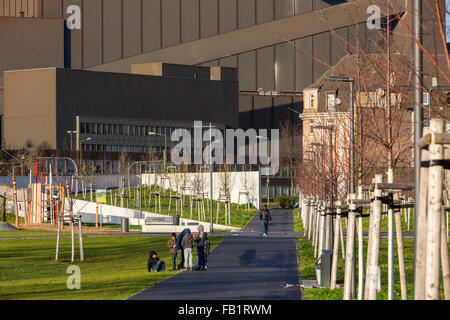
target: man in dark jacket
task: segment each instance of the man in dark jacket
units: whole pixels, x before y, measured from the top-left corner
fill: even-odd
[[[272,221],[270,212],[267,207],[267,205],[264,205],[264,209],[260,210],[259,218],[260,218],[262,227],[263,237],[267,237],[268,235],[268,227],[270,222]]]
[[[204,232],[204,228],[203,225],[199,225],[198,228],[198,233],[197,238],[196,236],[194,240],[197,244],[197,248],[198,264],[195,269],[196,270],[206,270],[206,264],[205,247],[207,238],[207,234]]]
[[[176,250],[179,254],[180,258],[179,260],[178,269],[183,269],[184,267],[184,253],[183,255],[184,248],[183,248],[181,243],[183,238],[187,231],[188,229],[190,233],[190,229],[188,228],[186,228],[180,232],[177,239],[176,246]]]

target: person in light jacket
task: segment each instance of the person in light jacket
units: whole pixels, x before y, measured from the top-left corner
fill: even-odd
[[[193,266],[193,262],[192,249],[194,246],[194,239],[192,234],[191,233],[190,229],[187,229],[186,233],[183,238],[181,244],[181,245],[184,249],[184,265],[185,269],[190,270],[192,270]]]

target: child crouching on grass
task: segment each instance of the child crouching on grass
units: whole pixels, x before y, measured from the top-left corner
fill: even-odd
[[[160,260],[155,251],[150,251],[149,255],[148,266],[148,270],[149,272],[153,272],[164,271],[165,269],[165,262],[164,260]]]

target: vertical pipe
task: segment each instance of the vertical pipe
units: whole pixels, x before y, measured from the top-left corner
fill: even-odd
[[[422,0],[413,0],[413,33],[416,41],[413,41],[414,78],[414,98],[415,102],[414,107],[414,182],[415,186],[414,195],[414,255],[415,259],[414,264],[414,293],[415,299],[423,299],[423,294],[420,283],[423,276],[421,267],[424,263],[423,258],[418,251],[420,233],[419,228],[421,226],[417,224],[422,219],[421,215],[426,214],[419,209],[421,208],[420,201],[421,199],[419,186],[421,186],[421,151],[418,145],[418,141],[422,136],[422,127],[423,111],[421,107],[422,105],[422,53],[418,44],[422,42],[422,27],[421,23],[422,7]],[[419,285],[419,290],[415,290],[418,283]]]
[[[340,231],[339,225],[341,221],[341,210],[340,205],[342,204],[337,202],[336,205],[336,215],[334,233],[333,255],[332,259],[332,263],[331,280],[330,289],[333,290],[336,288],[337,275],[338,263],[339,238],[339,229]]]

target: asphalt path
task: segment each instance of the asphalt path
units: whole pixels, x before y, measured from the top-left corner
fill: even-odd
[[[297,249],[294,231],[292,210],[271,210],[273,223],[269,227],[269,237],[263,239],[259,218],[256,214],[241,232],[232,233],[217,246],[208,258],[208,269],[204,271],[185,271],[163,281],[130,297],[130,300],[270,300],[301,300],[300,280],[297,257]],[[166,261],[166,265],[171,263]]]

